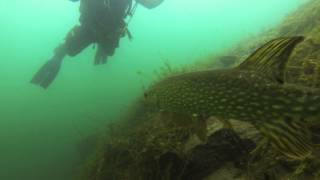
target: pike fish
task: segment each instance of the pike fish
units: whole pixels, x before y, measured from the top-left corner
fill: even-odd
[[[170,77],[160,81],[150,87],[145,93],[145,100],[164,111],[182,114],[195,115],[204,119],[214,116],[225,120],[232,119],[249,122],[258,129],[263,136],[276,151],[290,159],[298,160],[302,160],[308,157],[313,153],[315,145],[311,141],[311,133],[308,128],[308,122],[316,120],[320,115],[320,90],[313,89],[292,84],[285,83],[285,67],[292,52],[296,45],[305,39],[301,36],[285,37],[274,39],[263,45],[238,66],[232,69],[212,70],[186,73]]]

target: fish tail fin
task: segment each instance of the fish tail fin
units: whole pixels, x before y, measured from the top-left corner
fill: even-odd
[[[269,121],[260,125],[259,130],[269,140],[273,148],[283,155],[291,159],[296,160],[303,160],[310,156],[313,152],[314,146],[311,141],[311,133],[304,122],[295,120],[288,118],[281,119],[274,121]]]

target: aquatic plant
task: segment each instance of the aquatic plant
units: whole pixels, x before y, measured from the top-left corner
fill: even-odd
[[[195,67],[194,66],[186,65],[175,66],[171,63],[169,59],[163,59],[163,66],[159,67],[159,69],[158,70],[154,70],[155,80],[156,81],[163,79],[167,77],[182,73],[189,72],[195,69]]]
[[[120,132],[119,130],[128,125],[117,125],[116,130],[117,128],[118,133],[112,133],[107,135],[99,149],[99,152],[91,163],[91,164],[87,169],[87,175],[85,179],[94,179],[96,180],[108,178],[113,179],[164,179],[162,175],[170,171],[170,167],[165,167],[161,168],[161,163],[159,162],[163,155],[169,152],[175,154],[182,154],[183,147],[181,142],[188,136],[189,129],[178,127],[165,127],[159,122],[154,122],[158,120],[151,120],[144,122],[136,127],[129,127],[132,128],[130,132],[124,133]]]

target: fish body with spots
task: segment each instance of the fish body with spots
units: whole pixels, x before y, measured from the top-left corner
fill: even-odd
[[[310,138],[310,133],[307,127],[307,122],[318,118],[320,114],[320,91],[316,89],[312,89],[284,83],[284,69],[291,52],[298,43],[302,41],[302,37],[292,37],[290,38],[278,38],[267,43],[257,50],[246,60],[238,67],[226,70],[211,70],[187,73],[170,77],[163,80],[153,85],[145,94],[146,99],[161,110],[174,113],[194,115],[199,115],[205,119],[213,116],[224,119],[235,119],[253,124],[279,153],[291,159],[304,159],[312,154],[313,148]]]
[[[228,118],[237,119],[255,124],[284,116],[284,115],[293,116],[298,116],[303,113],[305,117],[318,114],[316,110],[320,110],[320,103],[314,103],[320,99],[318,96],[308,96],[308,94],[313,94],[315,91],[291,85],[284,85],[280,86],[267,79],[255,72],[237,71],[221,70],[223,71],[206,71],[189,73],[168,78],[160,82],[149,90],[150,96],[154,96],[157,106],[163,110],[180,113],[196,114],[200,114],[206,117],[215,116],[223,118]]]

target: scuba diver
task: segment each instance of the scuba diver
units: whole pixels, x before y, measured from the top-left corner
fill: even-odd
[[[46,62],[32,78],[31,83],[38,85],[45,89],[51,84],[57,75],[61,66],[63,60],[65,56],[75,56],[88,46],[95,43],[97,44],[97,48],[94,60],[94,64],[105,64],[108,56],[112,56],[119,45],[119,39],[127,34],[130,40],[131,35],[127,28],[127,24],[124,19],[128,16],[132,16],[138,4],[150,9],[154,8],[161,4],[164,0],[135,0],[136,2],[134,6],[132,0],[80,0],[80,24],[74,27],[67,35],[64,43],[60,45],[55,49],[53,57]],[[69,0],[75,2],[79,0]]]

